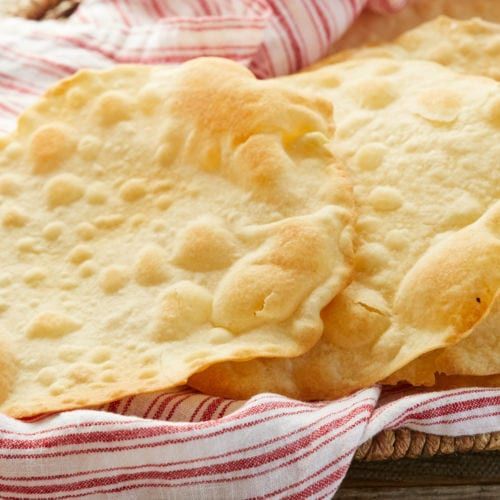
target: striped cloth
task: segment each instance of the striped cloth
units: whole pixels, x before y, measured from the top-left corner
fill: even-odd
[[[483,388],[430,392],[391,390],[382,392],[375,386],[334,402],[305,403],[270,394],[261,394],[244,403],[201,395],[185,390],[176,393],[144,395],[126,398],[97,409],[66,412],[27,423],[0,416],[0,498],[60,499],[90,496],[99,497],[112,493],[121,498],[215,499],[266,498],[331,498],[345,475],[357,446],[385,428],[407,427],[425,432],[451,436],[500,430],[500,390]]]
[[[230,58],[249,66],[258,77],[264,78],[291,73],[310,64],[326,54],[332,45],[345,31],[365,6],[369,0],[85,0],[68,22],[48,21],[40,23],[14,18],[0,20],[0,91],[4,94],[0,100],[0,133],[12,129],[12,120],[45,89],[57,80],[72,74],[81,67],[105,68],[117,63],[176,64],[197,56],[210,55]],[[391,11],[402,6],[407,0],[371,0],[374,9]]]
[[[187,390],[130,397],[95,409],[66,412],[22,422],[0,415],[0,498],[48,499],[115,496],[121,498],[215,498],[327,498],[334,494],[346,473],[357,446],[383,429],[405,427],[436,434],[455,436],[500,430],[500,390],[481,388],[431,392],[373,387],[333,402],[305,403],[270,394],[261,394],[245,402],[209,397]],[[176,64],[199,55],[221,55],[244,63],[261,78],[292,72],[320,58],[367,4],[365,0],[86,0],[70,21],[37,23],[16,19],[0,20],[0,131],[13,130],[15,117],[49,85],[83,67],[102,68],[125,62]],[[404,0],[372,0],[369,7],[386,13],[401,7]]]

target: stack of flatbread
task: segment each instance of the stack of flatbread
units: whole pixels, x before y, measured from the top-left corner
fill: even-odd
[[[0,141],[0,411],[16,417],[94,405],[132,394],[175,388],[186,383],[209,394],[242,399],[267,390],[306,400],[333,399],[379,382],[425,384],[499,383],[500,365],[500,92],[500,26],[479,20],[461,21],[440,18],[405,34],[391,44],[340,53],[297,75],[269,81],[257,81],[249,71],[232,62],[213,58],[193,60],[176,69],[148,66],[120,66],[107,71],[82,71],[52,88],[19,118],[16,130]]]

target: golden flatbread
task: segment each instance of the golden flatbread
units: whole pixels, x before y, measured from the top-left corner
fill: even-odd
[[[313,69],[347,60],[363,58],[421,59],[436,62],[460,72],[486,76],[500,81],[500,24],[487,22],[477,18],[466,21],[459,21],[442,16],[405,33],[391,43],[364,48],[349,50],[336,54],[321,61],[310,68]]]
[[[323,312],[324,330],[322,339],[311,351],[295,359],[267,360],[217,365],[190,378],[190,384],[208,393],[240,398],[264,391],[274,391],[303,399],[326,399],[340,396],[378,381],[423,353],[455,343],[469,334],[472,327],[487,315],[500,285],[500,168],[500,91],[498,83],[485,78],[460,75],[432,62],[374,59],[360,59],[285,78],[289,84],[327,97],[335,103],[337,130],[332,146],[344,161],[353,177],[359,214],[357,226],[358,245],[354,282],[335,298]]]
[[[441,17],[416,28],[404,34],[390,44],[342,52],[325,61],[321,61],[318,66],[350,59],[376,57],[384,57],[400,59],[417,59],[432,60],[460,72],[486,76],[500,80],[500,25],[477,19],[459,21],[445,17]],[[400,381],[406,381],[416,385],[434,385],[435,375],[440,373],[484,376],[500,372],[500,315],[493,312],[473,330],[470,335],[455,346],[425,354],[389,377],[383,382],[396,384]]]
[[[406,381],[414,385],[434,385],[439,375],[443,374],[465,376],[484,376],[500,374],[500,298],[498,294],[489,314],[477,325],[473,329],[469,336],[452,346],[427,353],[391,375],[383,382],[389,384],[396,384],[401,381]]]
[[[408,5],[399,12],[388,14],[382,14],[374,12],[369,9],[365,9],[342,38],[334,44],[333,48],[336,52],[371,44],[379,44],[393,39],[405,32],[412,29],[421,24],[441,16],[446,16],[456,19],[465,20],[477,17],[496,23],[500,22],[500,2],[496,0],[409,0]]]
[[[53,87],[39,102],[20,117],[16,132],[2,140],[0,155],[0,388],[1,412],[18,417],[100,403],[134,393],[164,389],[184,383],[190,374],[220,360],[299,355],[311,347],[321,335],[320,310],[346,285],[352,265],[352,191],[343,169],[327,147],[333,131],[331,104],[323,99],[306,96],[277,82],[258,82],[247,69],[223,59],[192,60],[176,70],[146,66],[120,66],[105,72],[83,71]]]

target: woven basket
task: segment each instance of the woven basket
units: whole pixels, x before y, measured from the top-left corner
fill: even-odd
[[[436,455],[446,455],[456,453],[462,453],[492,451],[500,450],[500,432],[489,433],[466,436],[454,437],[433,435],[404,428],[395,430],[384,430],[360,446],[355,455],[355,460],[362,461],[370,461],[393,460],[404,458],[432,457]]]
[[[0,0],[0,16],[6,16],[6,15],[22,17],[35,20],[46,19],[65,18],[72,14],[79,4],[80,0]]]
[[[406,458],[432,457],[436,455],[500,450],[500,432],[481,434],[470,436],[453,437],[432,435],[404,428],[396,430],[384,430],[360,446],[355,455],[355,460],[362,461],[373,461],[394,460]],[[0,0],[0,15],[10,15],[34,19],[53,19],[69,17],[77,8],[81,0]]]

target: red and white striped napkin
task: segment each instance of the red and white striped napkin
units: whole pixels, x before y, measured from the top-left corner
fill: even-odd
[[[0,415],[0,498],[48,499],[116,496],[122,498],[327,498],[334,494],[344,477],[357,447],[382,429],[404,427],[437,434],[454,436],[500,431],[500,390],[483,388],[428,392],[412,389],[383,391],[376,386],[334,402],[305,403],[266,393],[244,402],[204,396],[189,390],[130,397],[93,410],[72,411],[23,422]],[[32,22],[18,19],[0,20],[0,132],[12,130],[16,116],[51,84],[83,67],[104,68],[119,63],[175,64],[200,55],[216,55],[240,61],[262,78],[293,72],[323,56],[367,4],[373,9],[390,12],[403,6],[407,0],[170,0],[86,0],[69,21]]]

